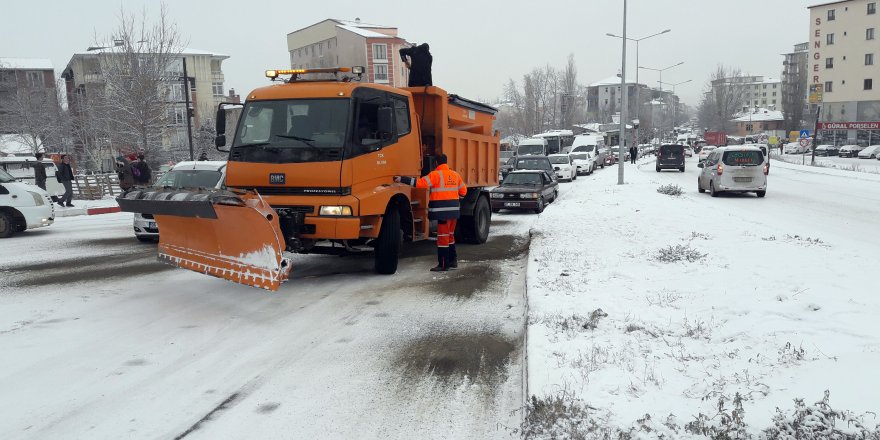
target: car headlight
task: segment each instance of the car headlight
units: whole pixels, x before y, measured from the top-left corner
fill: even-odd
[[[490,193],[490,198],[497,199],[503,198],[505,194],[501,193],[497,193],[493,192],[494,193]]]
[[[321,206],[319,211],[319,215],[324,216],[352,216],[352,211],[350,206],[329,205],[330,206]]]
[[[28,191],[28,192],[32,197],[36,206],[43,206],[45,203],[43,196],[35,192],[32,192]]]
[[[520,193],[520,198],[527,199],[535,199],[539,196],[538,195],[537,193],[522,193],[521,195]]]

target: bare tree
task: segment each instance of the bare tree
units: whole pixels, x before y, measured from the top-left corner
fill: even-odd
[[[577,70],[574,59],[574,55],[570,54],[567,60],[567,63],[561,74],[561,86],[560,125],[563,128],[569,128],[574,124],[577,108],[578,95]]]
[[[182,43],[176,25],[169,21],[166,6],[162,4],[157,23],[149,23],[146,10],[138,17],[120,10],[120,22],[113,35],[104,42],[96,41],[96,45],[107,47],[99,58],[101,74],[105,84],[105,103],[113,141],[118,145],[127,145],[147,152],[152,157],[157,157],[162,151],[163,141],[169,133],[169,126],[173,115],[174,99],[180,92],[174,93],[182,75],[181,57]]]
[[[737,114],[741,112],[744,105],[745,86],[743,75],[740,69],[727,67],[719,64],[716,69],[710,76],[705,93],[698,110],[698,117],[702,126],[714,130],[726,132],[733,128],[732,121]]]
[[[61,108],[59,95],[60,85],[57,84],[53,87],[47,87],[43,84],[27,84],[19,81],[16,75],[3,75],[1,87],[5,91],[4,98],[0,104],[3,115],[0,119],[0,133],[6,133],[29,148],[31,153],[36,153],[45,148],[56,150],[63,150],[64,124],[64,115]]]

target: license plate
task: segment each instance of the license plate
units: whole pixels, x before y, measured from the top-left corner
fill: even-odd
[[[734,177],[733,181],[734,180],[736,182],[751,182],[753,178],[749,177]]]
[[[520,205],[520,203],[518,202],[506,202],[504,205],[504,206],[509,207],[519,207]]]
[[[148,228],[156,228],[156,223],[154,222],[149,222],[148,224]]]

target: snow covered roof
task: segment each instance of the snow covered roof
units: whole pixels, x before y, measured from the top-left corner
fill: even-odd
[[[383,25],[366,23],[359,21],[344,20],[336,19],[331,19],[334,21],[340,24],[340,25],[357,27],[368,28],[377,28],[392,29],[396,29],[395,27]]]
[[[22,70],[54,70],[54,68],[51,60],[44,58],[4,58],[0,58],[0,68]]]
[[[389,35],[354,26],[344,25],[337,25],[337,27],[351,32],[366,38],[396,38],[393,36]]]
[[[26,154],[32,154],[32,150],[30,146],[22,142],[18,135],[12,134],[7,134],[5,135],[0,135],[0,153],[7,154],[13,154],[17,155]]]
[[[769,110],[765,108],[759,108],[756,110],[738,114],[738,117],[733,120],[736,122],[758,122],[779,121],[784,120],[783,112],[778,110]]]
[[[558,129],[550,130],[546,132],[537,134],[532,137],[540,137],[565,136],[572,136],[573,132],[570,130]]]
[[[191,48],[184,48],[180,51],[182,55],[209,55],[217,57],[227,58],[231,57],[229,55],[218,53],[213,51],[209,51]],[[112,47],[97,49],[81,53],[75,54],[78,55],[100,54],[107,53],[112,53],[114,52]]]
[[[600,81],[590,84],[590,87],[596,87],[610,85],[621,85],[621,78],[615,75],[604,79]],[[637,84],[633,81],[627,81],[626,84],[631,85]]]
[[[574,127],[576,127],[595,132],[600,132],[601,130],[600,128],[601,124],[599,123],[589,123],[585,124],[575,124]]]

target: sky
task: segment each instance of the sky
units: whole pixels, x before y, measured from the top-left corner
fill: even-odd
[[[510,79],[518,81],[533,68],[549,65],[562,68],[569,54],[575,55],[579,83],[588,84],[617,74],[621,65],[621,40],[609,37],[605,33],[622,34],[623,0],[469,0],[447,0],[436,6],[426,2],[335,0],[331,2],[246,2],[227,0],[189,0],[166,2],[170,16],[191,47],[231,55],[223,64],[227,87],[244,96],[249,90],[266,84],[265,69],[290,67],[285,34],[328,18],[347,19],[398,27],[400,36],[412,42],[429,42],[434,59],[434,84],[462,96],[491,102],[502,96],[504,84]],[[823,2],[816,0],[628,0],[627,36],[635,39],[671,28],[671,32],[641,42],[639,64],[660,69],[683,61],[683,65],[664,71],[664,83],[691,81],[675,88],[685,104],[697,105],[711,71],[720,63],[740,68],[746,74],[780,77],[784,52],[790,52],[794,44],[808,41],[808,6]],[[149,0],[78,0],[74,2],[51,0],[47,2],[3,2],[4,25],[0,29],[0,57],[51,58],[57,71],[63,70],[73,53],[83,51],[99,36],[112,34],[123,7],[129,12],[156,17],[161,3]],[[635,79],[635,44],[630,42],[627,52],[627,77]],[[641,69],[639,82],[657,87],[658,72]]]

